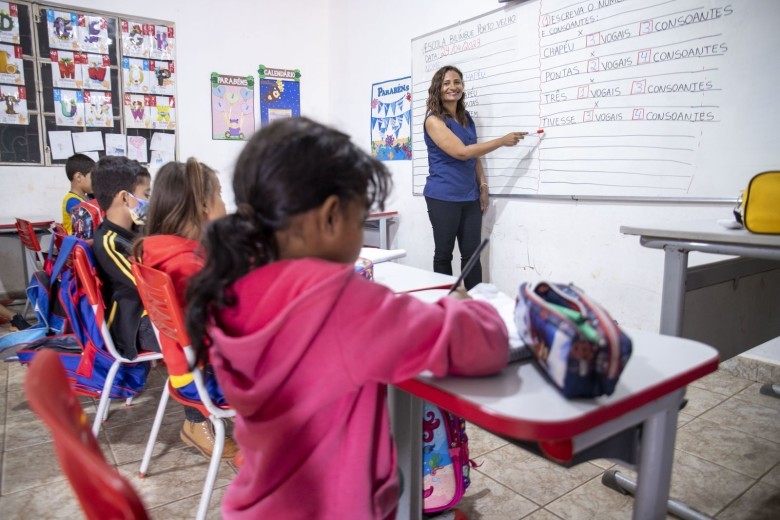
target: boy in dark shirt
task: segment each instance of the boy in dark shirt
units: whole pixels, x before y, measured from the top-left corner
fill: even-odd
[[[151,189],[151,175],[138,161],[119,156],[105,156],[97,163],[92,173],[92,186],[97,202],[106,213],[105,219],[96,230],[92,247],[98,267],[99,275],[103,283],[103,292],[107,307],[106,311],[107,323],[116,347],[120,354],[130,359],[136,358],[139,350],[160,351],[150,321],[144,310],[131,270],[130,260],[132,243],[136,237],[139,225],[143,225]]]

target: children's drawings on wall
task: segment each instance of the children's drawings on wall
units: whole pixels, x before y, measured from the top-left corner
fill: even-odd
[[[0,44],[0,83],[24,85],[23,56],[22,46],[4,44]]]
[[[81,73],[83,88],[93,90],[111,90],[111,76],[109,71],[110,63],[110,59],[108,55],[92,54],[83,54],[86,58],[81,65]]]
[[[278,69],[270,68],[260,65],[258,71],[260,82],[259,86],[260,102],[260,125],[264,126],[277,119],[296,117],[300,117],[300,80],[301,74],[299,70]]]
[[[175,69],[173,61],[169,61],[149,60],[149,67],[150,77],[149,81],[151,93],[171,96],[175,94]]]
[[[110,92],[92,91],[84,91],[84,100],[86,116],[86,126],[91,127],[113,127],[112,100]]]
[[[84,99],[82,91],[76,90],[67,90],[55,88],[53,91],[55,110],[55,118],[57,126],[75,126],[84,127]]]
[[[127,128],[151,128],[151,111],[150,113],[151,96],[147,96],[138,94],[124,94],[123,104],[124,108],[125,123]]]
[[[80,50],[78,34],[78,15],[75,13],[47,9],[47,24],[49,39],[49,48],[56,49],[76,51]]]
[[[149,93],[150,68],[149,60],[143,59],[137,59],[124,57],[122,60],[122,74],[125,91],[135,93]]]
[[[148,159],[147,146],[147,139],[140,136],[127,136],[127,156],[129,159],[136,160],[142,163],[147,163]]]
[[[254,89],[254,76],[234,76],[211,73],[211,80],[212,93],[211,97],[212,115],[212,140],[248,140],[255,130]]]
[[[79,48],[83,51],[88,52],[105,54],[108,53],[108,37],[106,20],[102,17],[98,16],[94,16],[78,15]]]
[[[150,57],[157,59],[168,60],[172,60],[174,56],[175,40],[173,27],[162,25],[153,25],[149,31],[150,53]]]
[[[78,52],[74,52],[59,50],[51,50],[50,53],[53,86],[61,88],[82,88],[83,84],[82,79],[82,75],[83,69],[82,65],[86,63],[86,55]]]
[[[159,129],[175,130],[176,126],[176,121],[175,98],[164,96],[147,96],[150,101],[150,116],[152,120],[152,128]]]
[[[105,133],[105,145],[106,155],[121,156],[125,156],[127,153],[127,142],[125,134],[113,134]]]
[[[27,94],[25,87],[6,85],[0,85],[0,124],[9,124],[24,125],[28,124]]]
[[[0,42],[16,44],[20,43],[18,12],[17,4],[5,2],[0,2]]]
[[[140,23],[136,21],[120,20],[120,29],[122,37],[122,52],[123,56],[145,58],[149,58],[149,34],[153,27],[152,25]]]
[[[373,84],[371,98],[371,145],[372,155],[380,160],[411,160],[412,156],[411,127],[411,108],[412,104],[411,87],[411,77],[406,77]]]

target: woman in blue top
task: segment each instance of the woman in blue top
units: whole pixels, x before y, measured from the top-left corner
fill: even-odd
[[[455,66],[444,66],[434,74],[428,92],[427,109],[424,127],[424,138],[428,152],[429,173],[424,190],[429,216],[433,229],[435,247],[433,264],[434,272],[452,275],[453,251],[456,237],[461,255],[461,269],[465,266],[480,243],[481,233],[481,218],[488,205],[488,187],[480,157],[503,146],[515,146],[528,132],[512,132],[500,138],[478,144],[475,125],[465,108],[463,75]],[[483,281],[480,260],[463,282],[468,290]]]

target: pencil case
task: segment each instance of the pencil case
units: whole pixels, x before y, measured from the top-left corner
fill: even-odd
[[[373,280],[374,276],[373,274],[374,268],[373,263],[368,258],[359,257],[355,263],[355,272],[360,276],[369,280]]]
[[[533,351],[535,363],[565,397],[594,397],[613,394],[619,378],[632,352],[632,342],[603,308],[575,286],[541,281],[535,284],[524,283],[520,285],[515,308],[515,321],[521,338]]]
[[[780,171],[769,171],[755,175],[749,182],[743,194],[739,212],[744,227],[753,233],[768,234],[780,234]]]

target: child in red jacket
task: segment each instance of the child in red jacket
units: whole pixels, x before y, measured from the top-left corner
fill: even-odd
[[[156,176],[154,193],[150,200],[147,219],[143,238],[135,243],[133,250],[134,256],[144,264],[167,273],[172,279],[180,306],[186,310],[185,291],[191,277],[202,269],[204,261],[199,251],[199,243],[206,225],[211,221],[225,215],[225,206],[221,196],[221,186],[216,173],[210,168],[191,157],[186,164],[179,162],[170,162],[160,168]],[[182,395],[193,400],[199,400],[194,381],[181,346],[162,335],[161,346],[172,386]],[[195,408],[185,406],[185,420],[180,433],[181,440],[186,444],[197,449],[207,457],[211,456],[215,441],[212,423]],[[212,374],[206,381],[212,399],[216,405],[226,404],[223,394]],[[233,459],[238,450],[234,440],[226,436],[222,459]]]
[[[243,150],[236,165],[233,186],[238,212],[213,222],[205,231],[206,267],[189,284],[188,330],[199,359],[205,360],[208,352],[228,401],[237,413],[234,435],[244,456],[244,464],[224,496],[222,511],[224,518],[347,519],[394,519],[399,497],[399,479],[386,402],[386,385],[406,380],[427,369],[436,374],[487,375],[504,368],[508,357],[508,336],[500,316],[489,304],[470,300],[463,289],[430,305],[359,277],[353,267],[363,242],[363,224],[369,208],[382,205],[391,185],[388,169],[354,145],[346,135],[305,118],[278,120],[257,132]]]

